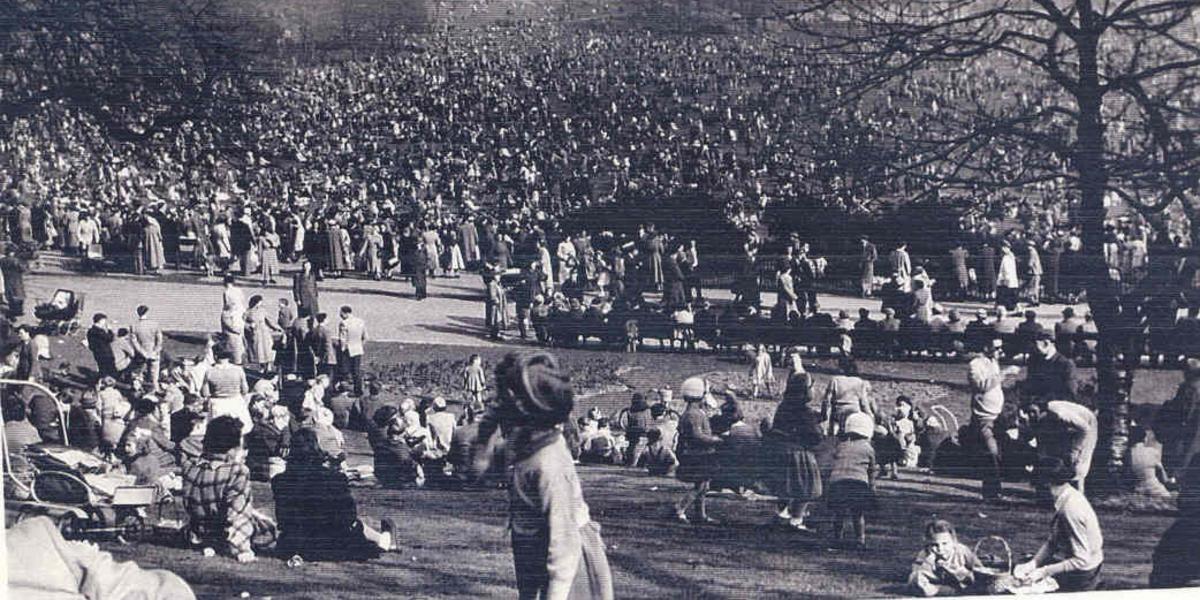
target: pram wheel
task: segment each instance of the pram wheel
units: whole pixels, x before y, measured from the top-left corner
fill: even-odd
[[[65,513],[57,518],[57,525],[60,532],[64,538],[70,540],[79,538],[82,534],[82,527],[79,519],[73,514],[69,513]]]

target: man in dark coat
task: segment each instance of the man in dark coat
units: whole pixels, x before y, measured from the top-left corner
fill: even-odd
[[[254,236],[250,224],[243,218],[234,219],[230,224],[230,236],[231,250],[241,263],[242,276],[250,276],[249,256],[254,245]]]
[[[56,401],[44,393],[29,386],[24,386],[23,392],[25,396],[26,402],[29,407],[28,417],[30,424],[36,428],[43,442],[63,444],[61,414]]]
[[[23,380],[40,380],[41,374],[39,360],[31,339],[31,332],[27,326],[22,325],[16,329],[19,341],[18,352],[18,363],[15,374],[16,379]]]
[[[293,298],[296,303],[298,316],[307,316],[319,313],[319,294],[316,275],[311,262],[305,258],[301,265],[301,271],[293,276]]]
[[[1077,402],[1077,390],[1078,384],[1074,362],[1056,350],[1053,332],[1043,330],[1038,333],[1030,359],[1025,387],[1027,397],[1042,399],[1046,401],[1062,400]]]
[[[1200,357],[1189,357],[1186,362],[1184,380],[1179,386],[1174,397],[1160,407],[1155,417],[1153,430],[1163,449],[1163,464],[1170,476],[1177,477],[1192,461],[1193,457],[1200,453]]]
[[[7,316],[14,319],[24,315],[25,292],[24,275],[28,268],[23,260],[11,254],[0,259],[0,272],[3,276],[4,295],[7,306]],[[13,251],[11,247],[2,250]]]
[[[100,377],[109,376],[117,378],[117,371],[115,365],[115,359],[112,349],[112,344],[115,339],[115,335],[108,325],[107,316],[103,313],[96,313],[93,317],[93,325],[88,331],[86,337],[89,348],[97,365],[97,370]]]
[[[420,300],[424,300],[427,296],[427,270],[429,262],[425,248],[419,245],[412,255],[412,280],[415,290],[415,299]]]

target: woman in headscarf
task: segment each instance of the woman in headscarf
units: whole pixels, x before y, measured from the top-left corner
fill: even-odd
[[[553,356],[543,353],[522,356],[512,353],[496,366],[497,402],[480,427],[482,446],[488,446],[498,428],[502,428],[511,460],[509,491],[510,526],[519,597],[523,599],[552,598],[586,598],[611,599],[613,595],[611,574],[597,524],[592,521],[562,428],[569,418],[574,405],[570,379]],[[476,463],[486,463],[490,453],[476,454]]]
[[[782,401],[777,408],[764,443],[767,464],[764,469],[770,487],[782,504],[778,517],[797,529],[807,529],[804,522],[809,503],[821,497],[823,490],[821,476],[815,453],[817,447],[823,439],[820,413],[811,406],[812,377],[804,368],[799,350],[793,347],[788,354],[791,366]]]
[[[300,429],[292,438],[285,471],[271,480],[276,516],[280,533],[276,548],[283,556],[299,555],[306,560],[362,560],[376,557],[382,552],[395,550],[395,524],[389,519],[382,519],[380,531],[371,528],[358,516],[356,503],[349,489],[349,482],[341,470],[330,464],[314,430]]]

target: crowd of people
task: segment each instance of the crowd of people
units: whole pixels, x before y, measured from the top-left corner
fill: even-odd
[[[802,51],[756,38],[729,36],[665,38],[641,32],[559,27],[534,33],[520,28],[454,38],[431,36],[422,49],[293,68],[280,79],[255,79],[249,87],[220,84],[215,92],[245,109],[225,120],[197,119],[134,144],[114,141],[93,117],[62,102],[0,118],[4,314],[25,316],[23,277],[33,253],[50,248],[78,257],[84,269],[156,274],[182,266],[224,280],[219,330],[196,356],[169,356],[153,306],[136,306],[127,327],[112,327],[110,315],[94,313],[84,338],[96,364],[82,387],[67,369],[50,367],[46,331],[5,323],[0,336],[14,340],[0,373],[48,385],[65,403],[29,387],[3,394],[4,433],[12,466],[36,443],[65,443],[99,458],[134,481],[180,498],[189,543],[250,563],[263,551],[309,559],[371,558],[402,543],[392,518],[360,514],[349,487],[370,478],[386,489],[507,484],[514,561],[521,597],[612,596],[611,572],[574,467],[577,462],[640,468],[693,486],[673,507],[678,522],[714,523],[705,499],[716,489],[775,495],[780,520],[800,532],[823,524],[832,543],[865,547],[879,477],[898,477],[900,467],[935,469],[970,455],[987,501],[1003,501],[1003,480],[1026,480],[1054,512],[1046,543],[1014,570],[1014,585],[1090,591],[1102,583],[1103,535],[1085,491],[1099,426],[1075,373],[1075,361],[1093,357],[1098,330],[1090,316],[1069,309],[1051,330],[1019,308],[1078,298],[1081,236],[1067,218],[1071,201],[1054,182],[974,200],[959,221],[960,240],[861,239],[853,252],[813,233],[763,235],[769,210],[820,202],[856,215],[919,184],[920,177],[877,177],[861,156],[888,151],[891,132],[932,126],[943,94],[990,95],[1013,84],[1011,73],[952,71],[915,78],[867,106],[814,125],[804,117],[833,75],[811,66]],[[392,398],[363,372],[369,327],[349,306],[321,310],[320,281],[355,274],[377,280],[408,276],[420,301],[428,297],[428,277],[459,277],[470,271],[483,276],[486,333],[574,348],[592,338],[635,353],[648,338],[686,349],[754,346],[753,396],[775,396],[772,347],[790,370],[774,418],[749,424],[734,397],[720,402],[706,380],[690,377],[679,387],[683,406],[637,394],[626,412],[576,416],[570,376],[550,354],[509,355],[489,375],[476,355],[462,373],[462,400]],[[1160,501],[1177,495],[1181,515],[1156,552],[1153,585],[1194,583],[1197,522],[1193,457],[1200,449],[1200,360],[1190,341],[1200,329],[1199,265],[1185,258],[1183,237],[1135,218],[1112,221],[1103,250],[1111,275],[1127,291],[1158,285],[1125,311],[1147,354],[1186,358],[1187,380],[1154,421],[1136,424],[1130,452],[1132,491]],[[932,424],[912,398],[879,399],[855,366],[860,357],[938,354],[966,358],[972,420],[961,432]],[[958,540],[954,523],[929,522],[909,580],[914,593],[928,596],[978,591],[981,559]],[[579,226],[567,222],[597,205],[671,206],[682,199],[715,207],[726,223],[697,237],[669,220]],[[823,313],[819,296],[835,278],[880,301],[882,316]],[[842,366],[818,400],[797,344],[836,350]],[[704,296],[709,257],[729,253],[732,303],[717,307]],[[289,267],[293,295],[272,306],[238,287],[247,280],[276,285]],[[967,320],[937,299],[994,300],[996,308]],[[345,436],[365,431],[372,464],[347,465]],[[274,518],[257,509],[250,481],[270,481]],[[1001,358],[1026,357],[1027,378],[1014,388]],[[1022,157],[993,147],[987,153],[1002,167]],[[30,494],[23,471],[5,495]],[[923,255],[911,257],[906,241],[920,242]]]
[[[681,406],[664,390],[655,397],[636,393],[627,409],[611,416],[594,409],[575,419],[569,376],[549,354],[509,355],[489,378],[478,355],[470,357],[462,373],[461,398],[395,399],[361,373],[367,326],[346,305],[334,319],[317,314],[325,354],[318,359],[291,335],[296,322],[239,335],[236,323],[254,331],[262,301],[254,296],[247,303],[231,278],[224,292],[221,329],[196,356],[168,356],[152,308],[139,306],[127,331],[112,332],[106,315],[96,314],[86,336],[96,366],[92,384],[81,390],[66,368],[50,369],[26,327],[18,327],[17,363],[7,375],[48,384],[65,402],[65,407],[34,388],[8,391],[4,401],[5,435],[11,459],[38,442],[62,442],[98,456],[137,482],[180,497],[191,543],[251,562],[260,551],[325,560],[370,557],[396,548],[394,521],[358,514],[350,483],[370,478],[386,489],[504,485],[523,488],[510,510],[523,525],[512,533],[520,587],[611,585],[601,544],[585,510],[545,524],[538,501],[584,508],[573,463],[625,465],[694,485],[674,507],[679,521],[714,523],[705,498],[724,487],[742,494],[769,493],[778,498],[779,519],[800,532],[821,527],[833,544],[865,545],[877,478],[898,476],[900,468],[946,469],[956,459],[982,479],[984,500],[1003,501],[1001,481],[1026,481],[1057,511],[1049,540],[1028,564],[1018,565],[1012,587],[1038,585],[1070,590],[1095,589],[1101,580],[1102,534],[1084,491],[1097,441],[1098,423],[1069,354],[1060,351],[1053,331],[1034,333],[1024,381],[1014,383],[999,362],[1002,340],[967,350],[972,420],[959,432],[928,418],[919,404],[902,395],[887,408],[858,370],[853,353],[842,355],[839,373],[818,394],[799,348],[786,349],[787,381],[773,418],[748,423],[737,398],[693,377],[680,385]],[[1187,380],[1154,420],[1136,424],[1130,462],[1133,493],[1170,503],[1173,488],[1192,494],[1187,469],[1195,452],[1195,383],[1200,361],[1188,359]],[[914,593],[929,595],[976,590],[975,558],[957,548],[952,524],[931,522],[911,576]],[[550,555],[582,553],[588,569],[559,571],[528,560],[531,545],[548,544]],[[753,362],[755,391],[775,395],[771,354],[761,345]],[[364,430],[373,456],[370,466],[346,464],[345,435]],[[256,508],[249,482],[271,481],[274,518]],[[553,473],[573,473],[562,490],[538,482]],[[287,300],[279,304],[281,316],[294,315]],[[1189,544],[1174,534],[1169,544]]]

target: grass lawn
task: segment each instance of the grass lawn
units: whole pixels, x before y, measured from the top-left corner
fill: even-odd
[[[682,483],[616,467],[580,467],[586,499],[603,530],[619,598],[714,597],[837,597],[898,595],[909,562],[921,544],[920,527],[934,515],[952,520],[968,545],[987,535],[1002,535],[1012,544],[1016,557],[1035,551],[1046,534],[1052,511],[1035,506],[1026,486],[1006,484],[1006,492],[1018,499],[1007,505],[984,505],[977,500],[978,482],[903,472],[900,481],[879,482],[880,509],[868,519],[868,551],[830,550],[818,536],[787,531],[773,523],[774,502],[743,500],[727,494],[714,496],[710,509],[722,526],[678,525],[671,516],[671,503],[686,489]],[[101,543],[118,558],[173,570],[190,582],[201,597],[228,598],[247,591],[252,597],[297,598],[362,597],[444,598],[514,596],[515,585],[505,523],[506,496],[502,490],[459,492],[432,490],[398,491],[355,488],[360,513],[369,519],[390,516],[399,523],[401,551],[367,563],[310,563],[290,569],[283,558],[264,557],[248,566],[223,557],[205,558],[198,552],[146,542],[124,545]],[[597,404],[610,413],[628,402],[630,391],[677,385],[687,376],[703,373],[736,389],[746,384],[747,363],[701,355],[645,353],[630,355],[590,351],[556,351],[581,387],[580,411]],[[368,348],[368,368],[387,383],[389,395],[445,393],[455,385],[458,365],[472,350],[460,347],[388,344]],[[1150,570],[1150,554],[1171,517],[1098,509],[1105,536],[1105,578],[1113,588],[1144,587]],[[904,392],[923,404],[942,403],[966,418],[965,364],[891,363],[863,363],[882,403]],[[1134,394],[1140,404],[1159,404],[1173,393],[1181,376],[1176,371],[1142,371]],[[347,432],[351,465],[371,461],[362,434]],[[773,401],[746,402],[751,420],[772,413]],[[256,484],[256,505],[269,512],[272,508],[269,486]],[[818,391],[823,391],[831,362],[814,360]],[[69,341],[55,345],[56,354],[69,359],[80,351]],[[194,339],[173,340],[168,350],[192,352]],[[479,350],[487,365],[495,364],[505,349]]]

